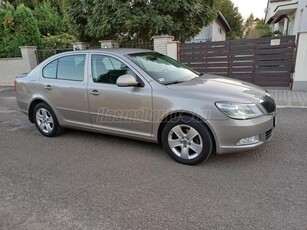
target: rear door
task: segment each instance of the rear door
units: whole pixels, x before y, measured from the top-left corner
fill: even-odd
[[[87,54],[75,54],[73,55],[68,55],[54,60],[45,66],[42,70],[41,86],[46,98],[53,108],[55,108],[57,113],[64,119],[64,121],[71,125],[84,126],[90,126],[91,124],[88,105],[88,97],[86,88],[87,82],[85,75],[87,65],[86,64]]]

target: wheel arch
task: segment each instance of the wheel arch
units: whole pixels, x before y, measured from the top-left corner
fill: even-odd
[[[199,121],[208,128],[209,131],[212,137],[213,143],[213,149],[215,153],[217,149],[217,139],[215,134],[212,130],[211,126],[207,123],[205,119],[196,114],[184,111],[176,111],[178,112],[173,112],[165,116],[161,122],[160,122],[157,135],[157,139],[160,144],[162,143],[161,139],[162,137],[162,133],[163,129],[167,122],[174,118],[182,116],[188,116],[193,117]]]
[[[50,106],[46,101],[40,98],[36,98],[32,100],[29,107],[28,112],[28,117],[31,123],[34,123],[34,109],[36,106],[38,104],[42,102],[43,102]]]

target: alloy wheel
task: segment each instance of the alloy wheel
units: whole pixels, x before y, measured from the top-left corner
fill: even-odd
[[[203,149],[203,144],[201,136],[198,132],[197,130],[190,126],[185,124],[184,125],[182,124],[183,125],[178,125],[173,127],[170,131],[168,137],[168,143],[170,148],[175,155],[183,159],[188,160],[192,160],[198,157],[201,153]]]
[[[39,108],[36,113],[36,121],[38,126],[41,130],[43,132],[47,134],[51,133],[53,131],[54,127],[54,121],[52,116],[48,110],[44,108]]]

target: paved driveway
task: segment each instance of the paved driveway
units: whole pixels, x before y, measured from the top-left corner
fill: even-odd
[[[273,141],[257,150],[238,154],[213,156],[205,163],[195,167],[178,164],[169,158],[159,145],[98,134],[69,130],[59,137],[50,139],[42,136],[36,129],[17,109],[13,90],[0,91],[0,229],[30,229],[150,229],[307,229],[307,109],[279,109],[277,126]]]

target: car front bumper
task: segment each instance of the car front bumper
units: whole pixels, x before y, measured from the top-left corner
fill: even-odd
[[[215,138],[216,142],[216,154],[222,154],[235,152],[246,151],[255,148],[269,141],[272,137],[275,126],[276,113],[263,116],[262,117],[246,120],[238,120],[230,119],[222,121],[211,121],[210,123],[214,131]],[[250,137],[259,135],[259,140],[257,143],[242,145],[236,145],[241,139]]]

